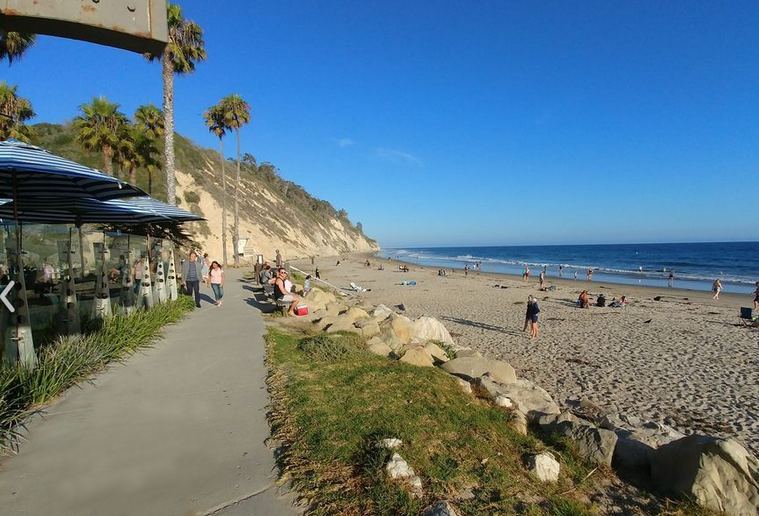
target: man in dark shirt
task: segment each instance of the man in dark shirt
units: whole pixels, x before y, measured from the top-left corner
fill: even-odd
[[[183,262],[182,267],[182,275],[185,282],[187,293],[194,296],[196,307],[200,308],[200,295],[199,288],[202,264],[195,251],[190,251],[188,259]]]

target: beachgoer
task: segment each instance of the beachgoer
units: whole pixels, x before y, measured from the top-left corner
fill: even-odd
[[[283,259],[281,254],[279,250],[278,249],[274,252],[276,253],[275,260],[275,264],[277,268],[281,268],[283,265]]]
[[[668,278],[668,287],[673,287],[674,278],[674,274],[673,271],[670,271]]]
[[[303,295],[304,297],[307,296],[311,289],[311,275],[307,275],[305,278],[304,282]]]
[[[624,295],[618,300],[614,297],[609,305],[609,306],[613,308],[623,308],[629,303]]]
[[[544,264],[542,270],[543,273],[547,273],[547,266],[548,265]]]
[[[574,280],[577,280],[578,278],[578,273],[575,269],[574,274]]]
[[[597,298],[596,306],[600,307],[604,307],[606,304],[606,299],[604,294],[602,292]]]
[[[590,304],[590,302],[589,295],[587,290],[583,290],[580,294],[578,298],[578,306],[581,308],[589,308]]]
[[[532,295],[528,296],[528,297],[524,328],[523,331],[526,331],[528,324],[530,328],[530,339],[538,337],[538,315],[540,311],[537,301]]]
[[[468,275],[468,266],[469,268],[468,264],[465,264],[464,270],[465,274],[465,277],[469,276]]]
[[[203,284],[204,283],[207,287],[209,283],[209,273],[211,264],[208,255],[208,253],[204,253],[203,256],[201,270]]]
[[[200,308],[200,292],[199,288],[202,266],[202,262],[194,250],[189,252],[188,259],[182,263],[182,275],[188,295],[194,295],[195,304],[197,308]]]
[[[143,258],[141,255],[134,263],[132,274],[133,276],[133,290],[136,295],[139,292],[141,285],[144,269],[144,265]]]
[[[314,274],[316,279],[320,279],[320,272],[318,268],[318,266],[315,270]]]
[[[222,299],[224,294],[223,290],[224,280],[224,273],[221,266],[216,260],[210,263],[209,276],[210,284],[213,291],[216,306],[222,306]]]
[[[530,272],[529,266],[526,264],[525,264],[523,272],[523,278],[526,282],[529,278]]]
[[[719,299],[719,295],[722,289],[722,287],[721,283],[719,279],[716,279],[713,284],[712,286],[712,290],[714,293],[713,299],[717,300]]]
[[[545,270],[544,270],[540,272],[539,277],[539,285],[540,289],[543,289],[544,288],[545,280]]]
[[[288,315],[293,316],[295,315],[294,311],[301,299],[298,295],[292,293],[288,290],[286,285],[287,279],[287,271],[283,268],[279,268],[277,271],[277,275],[274,279],[270,280],[274,287],[274,294],[275,300],[291,303],[288,311]]]
[[[588,268],[586,272],[586,278],[588,281],[592,281],[592,278],[593,272],[592,268]]]
[[[264,262],[263,266],[259,274],[259,284],[264,285],[268,284],[270,279],[274,278],[274,272],[271,268],[268,262]]]
[[[757,281],[756,284],[756,288],[754,292],[754,297],[753,306],[754,310],[759,310],[759,281]]]
[[[564,266],[560,264],[559,267],[559,275],[561,278],[563,274],[563,270]]]

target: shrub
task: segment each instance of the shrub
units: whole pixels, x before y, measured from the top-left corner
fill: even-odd
[[[187,203],[192,204],[198,204],[200,201],[200,197],[198,193],[194,191],[186,191],[184,194],[184,198]]]
[[[350,340],[338,335],[332,336],[322,333],[314,336],[303,338],[298,344],[298,348],[310,358],[316,361],[334,362],[344,358],[354,352],[356,348],[352,346]]]

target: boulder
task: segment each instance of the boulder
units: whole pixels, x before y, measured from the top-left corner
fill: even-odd
[[[333,294],[326,292],[318,288],[313,288],[304,299],[312,311],[325,310],[327,306],[335,301],[335,298]],[[337,313],[333,314],[337,316]]]
[[[497,395],[494,401],[494,404],[499,407],[504,408],[511,409],[514,405],[511,399],[507,397],[502,395]]]
[[[511,383],[505,383],[496,382],[489,374],[476,379],[473,383],[473,388],[478,395],[494,401],[500,396],[508,398],[512,401],[516,409],[525,414],[528,418],[534,420],[546,414],[560,414],[560,408],[546,391],[525,379],[518,379]]]
[[[442,323],[436,319],[428,316],[422,316],[414,322],[413,337],[422,341],[436,341],[444,343],[453,347],[454,342],[448,331]]]
[[[327,315],[313,322],[315,326],[318,331],[323,331],[329,326],[333,324],[337,321],[338,317],[335,315]]]
[[[474,357],[463,357],[453,359],[442,365],[443,369],[450,373],[470,381],[481,377],[486,374],[489,374],[493,380],[505,384],[515,382],[516,378],[515,372],[512,366],[505,362],[500,361]]]
[[[613,463],[614,468],[628,475],[634,475],[638,478],[644,479],[649,476],[651,457],[655,449],[685,436],[681,433],[668,426],[654,422],[642,422],[638,417],[616,414],[607,414],[602,418],[599,427],[614,431],[619,438],[614,452]]]
[[[342,315],[337,317],[335,322],[333,323],[326,329],[327,333],[333,333],[341,331],[344,331],[356,333],[361,333],[354,325],[352,320],[348,317]]]
[[[383,304],[381,304],[374,308],[372,313],[372,317],[378,322],[382,322],[388,318],[393,314],[392,310]]]
[[[389,346],[378,337],[372,337],[367,343],[367,350],[374,354],[386,357],[389,356],[392,350]]]
[[[400,361],[409,364],[422,367],[434,367],[433,357],[422,347],[413,347],[406,350],[406,351],[400,359]]]
[[[651,475],[654,486],[663,492],[691,497],[701,505],[715,511],[738,516],[755,516],[759,511],[759,461],[734,439],[723,439],[700,435],[691,435],[664,445],[654,451],[651,458]]]
[[[391,350],[397,354],[401,354],[404,345],[389,326],[384,328],[384,331],[381,326],[381,332],[379,338],[383,340],[391,349]]]
[[[416,475],[412,467],[395,451],[392,455],[385,468],[388,475],[391,479],[398,480],[402,480],[411,490],[414,495],[420,497],[422,496],[422,485],[420,477]]]
[[[470,348],[455,348],[455,352],[456,358],[462,358],[469,357],[482,358],[483,355],[481,353]]]
[[[414,323],[408,317],[400,315],[394,314],[390,319],[390,326],[397,339],[401,341],[404,344],[408,344],[412,340],[414,333]]]
[[[360,308],[356,307],[351,307],[343,314],[341,314],[341,317],[348,319],[352,322],[355,322],[362,319],[368,319],[369,317],[368,313],[364,310]]]
[[[326,305],[325,310],[326,315],[332,316],[336,316],[343,312],[347,310],[347,306],[346,306],[341,303],[337,302],[331,302]]]
[[[560,464],[550,452],[543,452],[538,454],[528,457],[527,464],[527,468],[530,474],[542,482],[557,482],[559,477],[560,469]]]
[[[380,328],[376,321],[372,319],[363,319],[356,322],[355,326],[361,330],[361,335],[366,338],[371,338],[380,334]]]
[[[472,394],[473,392],[470,382],[458,377],[454,377],[461,389],[467,394]]]
[[[528,421],[526,415],[518,410],[513,411],[513,418],[511,422],[511,426],[513,430],[522,435],[528,435]]]
[[[576,417],[567,411],[560,414],[543,416],[538,418],[538,423],[544,430],[564,436],[574,443],[578,454],[585,459],[597,465],[611,466],[614,452],[618,439],[616,434],[612,431],[596,427],[591,423]]]
[[[434,343],[430,342],[424,345],[424,349],[431,355],[436,362],[446,362],[450,359],[447,354],[444,350]]]
[[[449,501],[441,500],[426,509],[423,514],[425,516],[460,516],[460,514],[453,505]]]

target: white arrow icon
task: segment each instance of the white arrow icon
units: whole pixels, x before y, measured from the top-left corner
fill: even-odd
[[[7,296],[8,294],[14,286],[15,283],[12,279],[5,288],[0,294],[0,300],[8,309],[11,313],[15,312],[15,307],[8,301]]]

